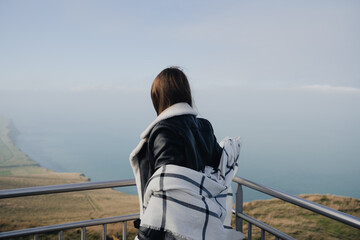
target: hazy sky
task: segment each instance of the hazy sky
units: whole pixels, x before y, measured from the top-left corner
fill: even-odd
[[[183,67],[195,88],[226,86],[277,88],[295,88],[338,91],[360,92],[360,1],[175,1],[33,1],[3,0],[0,4],[0,90],[31,90],[104,91],[111,89],[147,89],[158,72],[167,66],[176,65]]]

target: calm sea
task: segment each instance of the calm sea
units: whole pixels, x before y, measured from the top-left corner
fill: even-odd
[[[199,90],[195,92],[196,107],[202,115],[211,121],[219,141],[224,137],[238,135],[244,139],[237,175],[292,194],[312,193],[333,194],[360,198],[360,93],[327,93],[275,90],[274,91],[218,90]],[[16,142],[20,149],[43,166],[61,172],[82,172],[93,181],[134,178],[129,162],[129,154],[138,143],[140,134],[155,117],[150,101],[148,96],[134,92],[121,93],[115,92],[106,93],[75,93],[23,94],[7,94],[8,104],[0,105],[4,111],[2,114],[12,118],[20,133]],[[245,200],[266,199],[266,195],[245,189]],[[135,188],[120,189],[126,193],[136,194]]]

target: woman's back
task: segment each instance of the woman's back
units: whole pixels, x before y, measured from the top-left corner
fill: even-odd
[[[141,182],[141,192],[145,192],[145,187],[149,179],[158,168],[164,165],[171,164],[189,168],[198,171],[202,171],[206,165],[217,168],[222,151],[215,137],[210,122],[204,119],[196,117],[196,112],[186,103],[177,103],[170,107],[157,117],[153,123],[149,127],[142,135],[146,142],[139,151],[139,154],[136,154],[139,167],[139,174]]]
[[[206,165],[216,168],[218,165],[222,150],[218,144],[213,132],[213,129],[209,121],[205,119],[195,117],[194,115],[182,115],[166,119],[156,124],[151,132],[149,139],[149,147],[153,153],[154,167],[155,170],[165,164],[173,164],[190,168],[197,171],[202,171]]]

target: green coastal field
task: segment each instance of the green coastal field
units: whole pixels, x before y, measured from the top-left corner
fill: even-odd
[[[53,194],[0,200],[0,232],[34,227],[114,216],[138,213],[138,200],[136,196],[126,194],[110,189],[104,189],[69,193]],[[298,239],[360,239],[360,230],[345,225],[276,199],[271,200],[255,201],[244,204],[244,212],[249,215]],[[5,189],[84,182],[90,180],[79,173],[59,173],[42,167],[36,162],[31,159],[13,144],[12,138],[15,130],[10,120],[0,116],[0,189]],[[360,200],[352,198],[338,196],[313,194],[300,196],[304,198],[360,218]],[[121,239],[122,224],[109,224],[108,229],[108,239]],[[87,228],[87,239],[100,239],[101,227]],[[66,231],[64,239],[80,239],[80,230]],[[128,225],[129,239],[133,239],[136,233],[130,222]],[[260,231],[253,226],[254,239],[260,239]],[[39,239],[59,239],[54,235],[46,235]],[[247,233],[247,224],[245,223],[243,232]],[[23,239],[33,239],[28,237]],[[265,239],[274,239],[269,237]]]

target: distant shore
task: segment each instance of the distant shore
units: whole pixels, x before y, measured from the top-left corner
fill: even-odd
[[[20,133],[16,127],[15,126],[12,120],[10,119],[9,118],[9,123],[7,127],[9,130],[8,134],[7,134],[8,136],[15,146],[16,146],[16,139],[17,137]]]
[[[26,153],[22,152],[16,144],[16,138],[20,133],[16,127],[11,119],[4,117],[0,117],[0,151],[0,169],[4,170],[0,172],[0,176],[6,175],[9,176],[17,176],[19,172],[23,175],[29,174],[33,175],[35,173],[45,173],[49,177],[57,177],[62,176],[62,178],[68,177],[70,181],[77,180],[76,182],[81,181],[89,181],[90,179],[86,177],[83,173],[62,173],[43,167],[36,161],[30,158]],[[7,169],[7,172],[5,173],[4,169]]]

